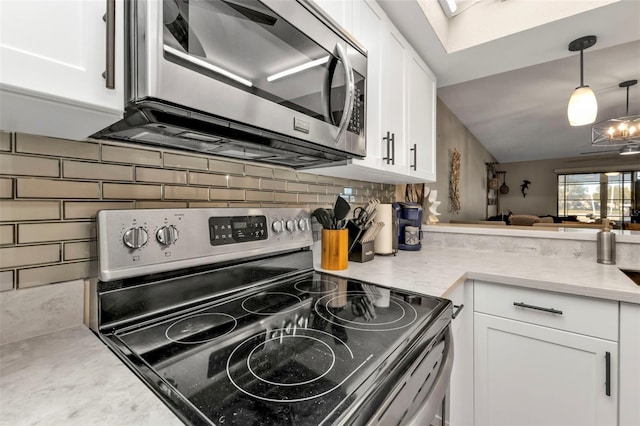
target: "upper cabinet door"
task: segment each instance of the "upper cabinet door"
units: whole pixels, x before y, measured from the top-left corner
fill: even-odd
[[[408,56],[407,75],[407,151],[408,157],[406,163],[409,168],[409,174],[417,178],[432,182],[436,180],[436,80],[433,74],[422,60],[412,51]]]
[[[94,114],[103,114],[121,116],[124,108],[123,2],[117,0],[107,20],[107,1],[57,0],[44,1],[22,0],[18,1],[3,1],[0,6],[0,86],[4,96],[11,100],[12,107],[1,111],[6,117],[2,119],[3,130],[20,131],[24,129],[10,128],[16,120],[20,122],[20,115],[31,115],[31,121],[61,118],[60,109],[48,111],[45,103],[53,101],[54,106],[64,108],[72,104],[75,108],[77,127],[82,128],[87,120],[97,127],[112,124],[115,120],[110,116],[103,125]],[[115,50],[113,67],[107,66],[107,42]],[[103,75],[104,71],[114,76],[114,88],[108,88]],[[108,37],[108,22],[114,22],[112,37]],[[92,110],[93,115],[84,120],[82,110]],[[43,100],[38,104],[29,104],[34,97]],[[33,115],[42,112],[42,118]],[[65,123],[60,130],[64,133]],[[65,134],[52,136],[70,136]]]
[[[338,0],[313,0],[318,5],[332,18],[345,29],[350,32],[352,31],[352,1]]]

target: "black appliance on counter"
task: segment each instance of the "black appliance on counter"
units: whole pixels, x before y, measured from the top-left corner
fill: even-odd
[[[412,251],[417,251],[421,249],[422,235],[423,237],[422,228],[423,210],[421,204],[410,202],[399,202],[398,204],[400,208],[399,215],[398,249]],[[415,235],[410,242],[408,237],[407,226],[414,227]]]
[[[343,424],[430,424],[437,419],[446,419],[448,390],[453,354],[450,326],[453,308],[450,301],[314,271],[309,212],[301,209],[224,209],[118,210],[100,211],[97,218],[100,280],[91,285],[90,300],[91,329],[187,424],[288,425]]]

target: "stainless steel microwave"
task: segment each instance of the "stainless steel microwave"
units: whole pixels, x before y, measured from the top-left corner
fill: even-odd
[[[125,32],[127,81],[125,114],[122,120],[95,134],[94,138],[117,139],[202,152],[221,156],[301,168],[365,156],[366,75],[367,65],[366,50],[309,0],[138,0],[125,2],[127,27]]]

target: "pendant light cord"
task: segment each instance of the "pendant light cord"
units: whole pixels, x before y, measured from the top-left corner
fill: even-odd
[[[580,87],[584,87],[583,76],[584,75],[583,68],[583,49],[581,49],[580,52]]]

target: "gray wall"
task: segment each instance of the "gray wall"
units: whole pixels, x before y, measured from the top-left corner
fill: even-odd
[[[554,170],[564,170],[568,173],[578,173],[599,172],[619,170],[640,170],[640,159],[632,156],[617,156],[582,157],[548,160],[543,160],[523,162],[503,163],[499,164],[496,168],[507,172],[506,181],[511,191],[506,195],[499,195],[499,210],[511,210],[514,214],[555,215],[557,211],[557,175]],[[519,188],[525,178],[531,182],[527,191],[527,196],[524,198]]]

